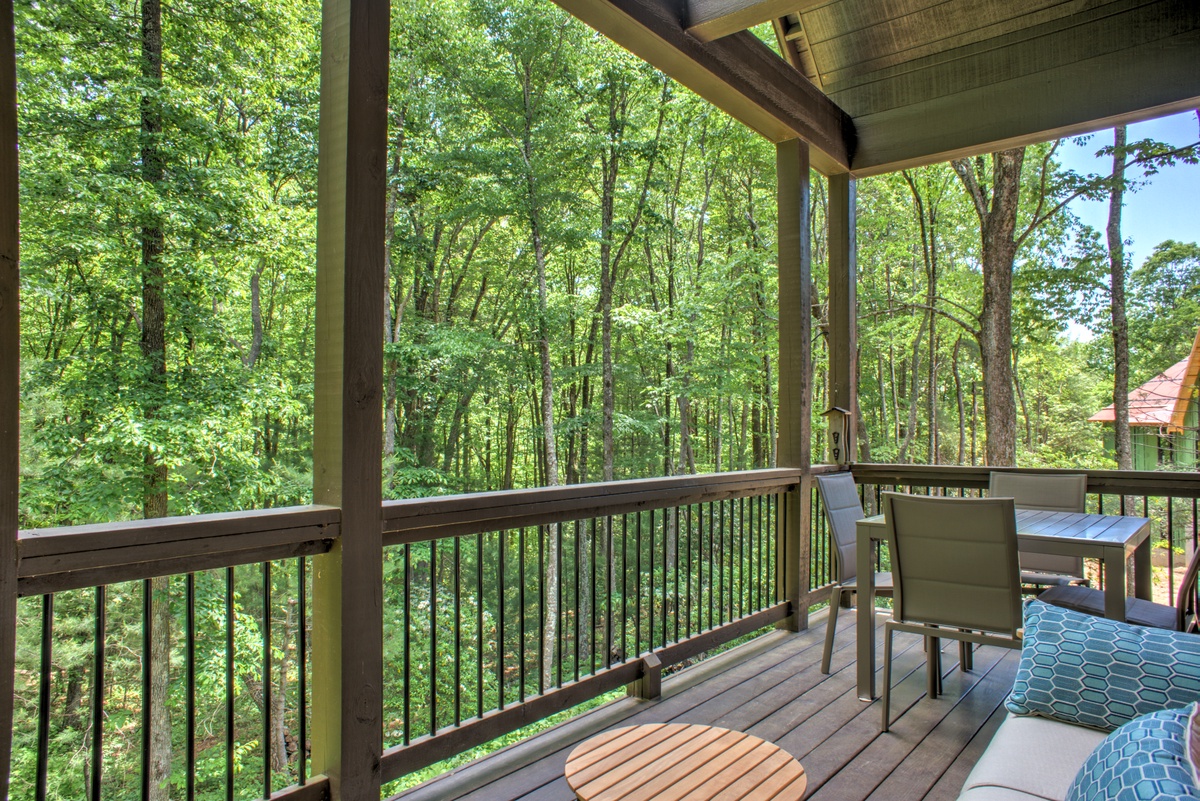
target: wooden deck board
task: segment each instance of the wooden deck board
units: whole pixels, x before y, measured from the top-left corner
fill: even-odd
[[[405,793],[402,801],[463,799],[467,801],[569,801],[574,797],[562,776],[567,756],[578,743],[604,730],[639,723],[703,723],[744,731],[777,744],[802,762],[810,780],[807,798],[816,801],[881,801],[888,799],[954,800],[967,774],[1004,716],[1003,702],[1015,673],[1019,653],[992,646],[976,651],[974,670],[963,674],[957,667],[957,642],[943,640],[943,695],[932,702],[925,697],[925,656],[919,637],[898,635],[893,674],[893,731],[880,734],[880,704],[860,702],[856,695],[854,615],[842,615],[829,676],[818,672],[825,620],[823,613],[814,616],[810,629],[797,635],[776,633],[762,642],[702,663],[664,681],[662,698],[652,702],[622,699]]]

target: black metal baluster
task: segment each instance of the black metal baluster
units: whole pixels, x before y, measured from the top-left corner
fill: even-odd
[[[763,497],[761,495],[755,497],[756,513],[756,527],[757,549],[759,554],[756,590],[757,599],[756,608],[760,610],[764,608],[764,585],[767,555],[763,539]]]
[[[728,565],[722,564],[720,579],[720,595],[722,602],[721,622],[733,621],[733,597],[732,586],[734,558],[733,554],[732,533],[727,531],[726,514],[727,502],[723,501],[719,504],[720,534],[720,551],[722,556],[728,555]],[[726,546],[726,537],[729,532],[729,539],[728,548]],[[727,585],[729,590],[726,604],[726,589]]]
[[[54,599],[51,593],[42,596],[42,628],[41,632],[37,746],[36,781],[35,798],[39,801],[44,801],[47,797],[47,789],[51,686]]]
[[[190,572],[185,578],[185,684],[186,688],[185,707],[186,748],[185,763],[185,799],[192,801],[195,796],[195,724],[196,720],[195,697],[195,641],[197,637],[195,609],[195,576]]]
[[[708,627],[712,628],[716,625],[714,621],[716,614],[716,600],[714,593],[718,585],[712,575],[716,564],[716,553],[713,549],[714,544],[713,523],[713,501],[708,501]],[[700,529],[701,543],[703,543],[704,533],[704,508],[701,504],[700,511]]]
[[[453,664],[454,686],[454,726],[460,726],[462,717],[462,683],[461,679],[462,621],[461,608],[462,586],[461,576],[462,560],[461,537],[455,537],[453,547],[454,573],[454,595],[453,604],[454,626],[454,651]]]
[[[692,578],[694,574],[692,554],[693,540],[692,532],[693,518],[693,505],[689,504],[686,508],[685,516],[687,532],[687,538],[686,547],[687,557],[685,577],[685,591],[686,595],[685,606],[686,610],[684,632],[685,636],[690,637],[694,630],[692,615]]]
[[[737,518],[737,526],[740,556],[739,561],[738,591],[739,599],[739,617],[745,616],[747,612],[749,583],[747,579],[748,573],[747,555],[752,556],[752,549],[748,551],[745,543],[746,537],[745,514],[745,497],[740,497],[738,501]]]
[[[1175,538],[1174,533],[1173,510],[1173,500],[1170,496],[1166,497],[1167,513],[1168,571],[1169,599],[1175,599],[1174,578],[1174,573],[1175,567],[1174,560]]]
[[[635,528],[636,551],[635,566],[635,587],[636,591],[635,620],[635,644],[633,657],[641,654],[644,650],[642,646],[642,585],[643,546],[642,525],[642,513],[636,513]],[[651,589],[651,604],[653,595]]]
[[[299,695],[298,712],[300,734],[297,753],[298,779],[300,785],[306,784],[307,776],[307,680],[308,658],[307,629],[307,576],[305,556],[297,557],[299,612],[298,644],[299,652]]]
[[[437,729],[438,673],[438,648],[437,591],[437,563],[439,540],[430,541],[429,576],[430,644],[429,734],[436,735]]]
[[[647,650],[654,651],[655,620],[654,616],[656,599],[655,592],[655,517],[654,510],[650,510],[649,531],[650,536],[648,549],[649,575],[647,637]],[[639,513],[639,524],[641,520],[641,513]]]
[[[598,622],[597,599],[597,563],[598,541],[596,529],[596,518],[592,518],[589,523],[590,537],[590,569],[589,598],[590,625],[588,633],[588,646],[590,657],[590,673],[594,674],[597,669],[597,634]]]
[[[263,706],[263,799],[269,799],[271,794],[271,743],[272,739],[271,700],[271,675],[272,671],[271,646],[271,562],[262,562],[263,595],[262,626],[262,684]]]
[[[518,698],[521,703],[525,701],[526,685],[526,651],[525,647],[526,617],[525,591],[526,579],[525,561],[526,545],[525,526],[518,529],[518,606],[519,610],[518,621],[518,681],[519,687]]]
[[[628,649],[628,612],[629,608],[628,597],[628,547],[629,543],[627,527],[627,514],[622,514],[621,550],[622,558],[622,595],[621,599],[622,615],[620,661],[625,661]]]
[[[153,677],[152,664],[153,593],[151,580],[147,579],[142,582],[143,586],[142,649],[142,667],[141,684],[142,690],[141,707],[141,801],[148,801],[150,794],[150,762],[152,721],[151,716],[152,702],[150,696]]]
[[[613,550],[612,517],[607,515],[604,526],[605,546],[605,559],[604,572],[606,591],[606,602],[604,626],[605,636],[605,651],[604,662],[606,669],[611,667],[612,659],[613,621],[613,609],[612,598],[614,590],[613,584],[615,561]]]
[[[581,527],[581,520],[575,520],[575,536],[574,549],[576,556],[573,567],[573,575],[574,591],[573,595],[574,611],[574,680],[578,681],[580,677],[580,664],[581,616],[582,610],[580,596],[581,573],[583,558],[583,548],[580,531]]]
[[[675,623],[675,642],[680,641],[681,631],[681,604],[682,596],[680,584],[680,567],[682,559],[680,548],[680,507],[673,507],[675,557],[673,569],[674,578],[673,615]]]
[[[563,588],[565,584],[563,548],[563,523],[554,525],[557,546],[556,559],[557,559],[556,586],[552,589],[556,594],[557,602],[556,606],[558,619],[557,632],[557,641],[556,668],[557,686],[561,687],[563,683],[563,664],[565,660],[565,642],[566,636],[565,627],[566,615],[563,598]]]
[[[497,641],[497,660],[498,702],[497,709],[504,709],[505,705],[504,671],[505,651],[505,597],[506,593],[505,580],[506,568],[505,559],[506,531],[500,531],[498,535],[498,547],[499,551],[498,566],[498,623],[499,631]]]
[[[413,574],[410,543],[404,543],[403,548],[404,565],[403,570],[404,579],[403,602],[403,705],[402,724],[403,730],[402,743],[407,746],[411,741],[412,730],[411,719],[411,663],[412,592]]]
[[[95,621],[91,707],[92,729],[91,736],[90,801],[100,801],[103,760],[103,729],[106,639],[106,588],[98,585],[95,589]]]
[[[545,694],[545,657],[545,621],[546,589],[545,566],[545,543],[548,532],[544,526],[538,526],[538,586],[539,590],[538,611],[538,651],[537,670],[538,694]]]
[[[235,579],[234,568],[230,567],[226,571],[226,617],[225,702],[226,736],[225,793],[227,801],[233,801],[234,791],[235,722],[234,713],[234,688],[235,630],[236,622],[234,596],[235,592]]]
[[[476,667],[476,684],[477,690],[476,703],[477,707],[476,716],[480,718],[484,715],[484,635],[483,631],[484,615],[484,554],[483,550],[484,536],[481,532],[476,535],[476,632],[477,636]]]

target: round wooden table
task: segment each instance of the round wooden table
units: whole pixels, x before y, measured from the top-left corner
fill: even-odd
[[[565,771],[567,782],[580,801],[683,801],[755,799],[771,798],[777,801],[800,801],[808,783],[802,766],[780,747],[748,734],[704,725],[674,724],[651,724],[625,727],[606,732],[580,744],[568,758]]]

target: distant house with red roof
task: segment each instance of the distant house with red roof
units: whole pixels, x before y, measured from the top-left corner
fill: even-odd
[[[1200,332],[1198,332],[1189,356],[1129,393],[1129,411],[1133,456],[1133,470],[1153,470],[1160,467],[1193,468],[1197,467],[1197,444],[1200,427],[1200,402],[1197,395],[1200,382]],[[1089,418],[1089,422],[1113,424],[1115,419],[1114,407],[1110,405]],[[1105,443],[1110,452],[1115,450],[1113,429],[1108,427],[1105,434]]]

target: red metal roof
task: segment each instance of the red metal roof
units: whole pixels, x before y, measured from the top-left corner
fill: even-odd
[[[1200,330],[1197,335],[1189,356],[1129,393],[1129,426],[1155,427],[1171,432],[1182,432],[1188,402],[1200,379]],[[1088,419],[1089,422],[1112,423],[1115,419],[1114,406],[1110,405]]]

